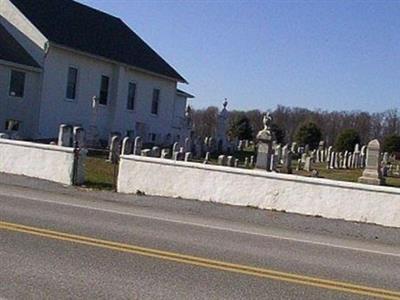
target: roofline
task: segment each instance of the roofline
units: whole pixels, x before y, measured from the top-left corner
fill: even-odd
[[[187,98],[195,98],[195,96],[188,93],[179,89],[177,89],[176,94],[179,95],[183,96]]]
[[[1,59],[0,60],[0,65],[5,65],[13,68],[17,68],[26,70],[34,72],[41,73],[42,71],[42,69],[40,68],[27,65],[17,63]]]
[[[53,47],[65,50],[74,52],[78,54],[105,61],[106,62],[119,65],[130,68],[130,69],[141,72],[146,74],[176,82],[187,84],[189,84],[185,79],[181,80],[177,78],[171,77],[150,71],[141,68],[128,64],[118,61],[107,58],[106,57],[93,54],[73,48],[62,45],[48,40],[49,47]]]

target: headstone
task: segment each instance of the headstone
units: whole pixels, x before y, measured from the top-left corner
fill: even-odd
[[[218,165],[225,166],[227,165],[227,157],[225,155],[221,155],[219,156],[218,157]]]
[[[272,118],[269,114],[265,114],[263,118],[264,128],[263,130],[259,131],[256,137],[257,141],[257,153],[256,168],[265,170],[270,171],[271,158],[272,152],[272,135],[271,128]]]
[[[376,139],[369,142],[367,147],[366,160],[366,165],[362,175],[358,180],[358,182],[363,183],[377,185],[383,185],[383,180],[381,172],[380,163],[380,142]]]
[[[133,154],[136,155],[141,155],[142,145],[142,138],[138,136],[138,137],[135,138],[134,143]]]
[[[227,166],[232,167],[234,166],[234,157],[232,156],[228,156],[227,159]]]
[[[82,127],[78,126],[74,126],[76,127],[73,127],[73,143],[74,147],[75,145],[81,149],[86,147],[86,136],[85,131]]]
[[[161,158],[166,159],[170,158],[170,149],[166,148],[165,148],[161,150]]]
[[[185,142],[184,147],[184,152],[191,152],[192,148],[192,142],[190,138],[188,138],[190,137],[186,138],[184,144]]]
[[[161,155],[161,151],[160,147],[156,146],[155,145],[152,149],[152,151],[151,156],[154,157],[160,157]]]
[[[304,164],[304,170],[308,172],[310,172],[312,169],[312,162],[311,157],[307,157]]]
[[[389,160],[389,153],[388,152],[384,152],[383,157],[383,162],[384,164],[388,164]]]
[[[234,166],[235,168],[239,167],[239,159],[235,159],[234,162]]]
[[[148,157],[150,157],[152,153],[152,150],[150,149],[145,149],[141,150],[141,156]]]
[[[254,155],[252,155],[251,157],[250,155],[249,167],[252,168],[254,167]]]
[[[276,171],[277,169],[277,156],[274,154],[271,155],[270,166],[269,171]]]
[[[121,151],[123,155],[127,155],[131,154],[133,149],[132,140],[131,138],[127,136],[127,137],[124,138],[122,142],[122,151]]]
[[[302,164],[302,159],[298,159],[297,162],[296,171],[298,171],[302,170],[302,166],[303,162]]]
[[[177,152],[173,152],[172,157],[173,160],[178,161],[183,161],[184,159],[185,154],[182,152],[181,152],[175,151]]]
[[[179,142],[175,142],[172,147],[172,152],[174,153],[175,152],[179,152],[180,150]]]
[[[307,153],[303,153],[301,157],[301,162],[304,163],[305,163],[307,156],[308,158]]]
[[[277,158],[278,164],[279,164],[282,158],[282,148],[281,144],[278,144],[275,149],[275,153],[274,153],[276,156],[276,160]]]
[[[282,173],[291,174],[292,174],[292,155],[293,155],[291,151],[289,151],[286,156],[285,161],[283,163],[281,170]]]
[[[210,152],[206,152],[204,162],[204,164],[208,164],[210,160]]]
[[[247,168],[249,168],[249,158],[247,157],[245,157],[244,163],[244,167]]]
[[[72,126],[64,124],[61,124],[59,128],[58,143],[59,146],[70,147],[72,146]]]
[[[192,153],[190,152],[186,152],[185,154],[184,161],[187,162],[188,162],[192,160]]]
[[[120,137],[116,135],[111,138],[110,147],[109,157],[109,161],[114,164],[118,162],[119,157],[120,153]]]
[[[290,146],[286,145],[282,148],[282,154],[281,161],[282,165],[283,163],[286,159],[287,153],[288,155],[289,147]]]
[[[297,148],[297,143],[295,142],[293,142],[291,146],[291,149],[290,149],[292,153],[297,153],[298,147]]]
[[[336,153],[333,151],[331,151],[330,154],[329,169],[335,169],[335,167],[336,161],[335,163],[336,157]]]

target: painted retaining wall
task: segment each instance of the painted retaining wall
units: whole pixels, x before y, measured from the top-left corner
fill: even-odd
[[[129,155],[122,155],[121,159],[118,180],[118,192],[129,193],[143,192],[147,194],[171,197],[178,197],[243,206],[249,206],[264,209],[273,209],[296,213],[323,217],[380,224],[387,226],[400,227],[400,189],[388,187],[366,185],[357,183],[341,182],[325,179],[304,177],[292,175],[265,172],[260,170],[249,170],[219,166]]]
[[[73,148],[63,147],[52,145],[47,145],[22,141],[18,141],[5,139],[0,139],[0,172],[27,176],[35,178],[43,179],[68,185],[73,184],[74,160],[74,152]],[[83,165],[86,154],[83,150],[78,161],[77,183],[83,182],[84,178],[84,170]]]

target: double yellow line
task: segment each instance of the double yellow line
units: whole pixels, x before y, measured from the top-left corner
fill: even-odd
[[[66,241],[91,246],[150,257],[181,263],[219,270],[259,277],[287,282],[343,292],[380,298],[385,299],[400,300],[400,292],[382,289],[336,281],[271,270],[213,260],[154,249],[104,240],[38,228],[12,223],[4,222],[0,222],[0,229],[10,231],[22,233],[58,240]]]

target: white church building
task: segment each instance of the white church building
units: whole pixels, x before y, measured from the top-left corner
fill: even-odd
[[[57,137],[59,124],[68,124],[85,128],[96,126],[101,139],[107,140],[111,132],[118,132],[122,135],[141,136],[148,142],[162,143],[166,141],[181,140],[190,133],[189,116],[185,115],[188,98],[194,97],[176,88],[178,84],[188,82],[120,19],[71,0],[0,0],[0,132],[15,132],[21,137],[27,139],[52,139]],[[92,99],[97,101],[94,109]]]

